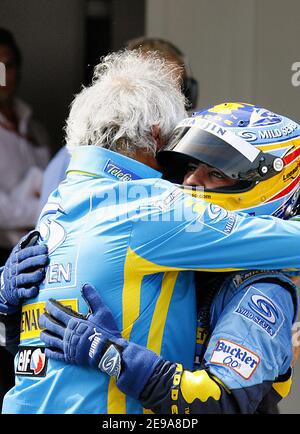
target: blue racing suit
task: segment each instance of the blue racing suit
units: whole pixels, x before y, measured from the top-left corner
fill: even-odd
[[[288,267],[300,268],[300,231],[298,222],[286,222],[268,217],[254,218],[242,213],[233,213],[191,197],[169,182],[161,179],[160,173],[141,163],[103,148],[92,146],[81,146],[74,153],[67,172],[67,177],[51,195],[41,214],[37,228],[41,234],[43,242],[47,242],[50,258],[45,281],[40,287],[39,296],[23,303],[21,326],[21,345],[15,360],[16,385],[5,395],[2,413],[141,413],[143,409],[140,403],[122,394],[117,388],[114,380],[95,370],[46,359],[39,336],[40,330],[38,320],[47,299],[54,298],[76,310],[86,314],[87,308],[79,290],[86,281],[93,284],[112,311],[124,338],[147,347],[168,360],[180,362],[189,369],[193,368],[196,332],[196,306],[194,270],[225,271],[237,269],[261,268],[280,269]]]
[[[199,291],[198,326],[197,331],[196,361],[194,371],[184,370],[181,364],[166,362],[160,364],[148,382],[141,396],[141,401],[146,408],[150,408],[157,413],[185,413],[189,414],[228,413],[269,413],[276,412],[276,406],[280,399],[288,394],[291,384],[291,370],[290,366],[292,357],[291,329],[297,315],[298,300],[296,287],[286,276],[278,272],[244,271],[237,273],[231,273],[220,283],[220,278],[209,279],[202,275]]]

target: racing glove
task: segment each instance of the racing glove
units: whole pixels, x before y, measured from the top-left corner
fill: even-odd
[[[21,239],[19,243],[13,249],[4,267],[0,270],[1,276],[0,299],[0,313],[5,314],[12,314],[17,311],[24,298],[28,298],[35,297],[38,293],[39,289],[39,285],[43,280],[45,276],[45,268],[48,262],[47,246],[43,244],[39,245],[36,244],[39,237],[39,231],[32,231]]]
[[[99,369],[110,376],[115,377],[119,389],[133,398],[137,399],[161,358],[151,351],[133,343],[123,339],[110,309],[104,304],[95,288],[89,284],[85,284],[82,289],[82,295],[89,308],[89,312],[86,316],[76,312],[53,299],[49,299],[46,303],[46,312],[40,316],[39,322],[40,327],[45,329],[40,334],[40,339],[49,347],[44,351],[47,357],[68,363]]]

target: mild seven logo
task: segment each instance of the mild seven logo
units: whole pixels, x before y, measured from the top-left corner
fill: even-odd
[[[272,339],[275,337],[285,321],[285,317],[282,311],[271,299],[266,296],[258,289],[251,285],[241,300],[234,312],[242,316],[247,320],[254,323],[268,334]]]
[[[114,162],[112,160],[108,160],[104,168],[104,172],[107,173],[121,181],[130,181],[140,179],[140,177],[135,174],[127,169],[124,168],[118,165]]]

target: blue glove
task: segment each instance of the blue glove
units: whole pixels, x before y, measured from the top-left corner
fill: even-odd
[[[39,323],[41,328],[48,329],[41,332],[40,338],[49,348],[44,351],[47,357],[68,363],[99,369],[103,372],[116,378],[118,389],[137,400],[157,364],[162,359],[153,352],[123,339],[111,311],[102,301],[99,294],[93,286],[87,284],[82,287],[82,295],[89,307],[89,312],[86,316],[76,312],[69,308],[62,305],[57,300],[51,299],[46,302],[46,312],[40,316]]]
[[[5,265],[1,270],[0,305],[0,313],[5,314],[11,314],[17,311],[24,298],[28,298],[35,297],[38,293],[39,289],[39,285],[43,280],[45,276],[45,268],[48,262],[48,250],[46,245],[36,245],[40,233],[36,231],[32,231],[21,239],[19,243],[13,249]]]

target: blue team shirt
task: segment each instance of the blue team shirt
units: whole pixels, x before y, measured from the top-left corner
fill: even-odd
[[[114,381],[98,371],[45,359],[42,343],[39,338],[38,318],[44,308],[45,301],[52,297],[83,313],[87,313],[87,307],[81,296],[80,287],[87,282],[93,284],[112,311],[125,338],[149,348],[167,360],[181,362],[188,370],[193,367],[196,332],[196,312],[194,270],[224,271],[253,268],[276,269],[299,266],[299,225],[270,218],[252,218],[246,214],[228,212],[217,206],[203,202],[188,195],[167,181],[161,179],[160,173],[136,161],[108,150],[92,146],[81,146],[75,151],[68,169],[67,177],[51,195],[41,214],[38,225],[42,240],[48,244],[50,259],[46,277],[37,297],[24,303],[22,312],[20,353],[16,357],[16,385],[6,394],[3,406],[3,413],[139,413],[143,411],[139,403],[118,391]],[[275,238],[270,238],[270,233],[278,234]]]

